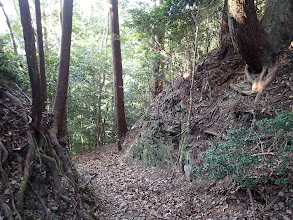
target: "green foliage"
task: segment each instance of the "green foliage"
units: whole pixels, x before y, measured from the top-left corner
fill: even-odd
[[[230,176],[238,184],[247,188],[251,188],[258,182],[257,174],[265,165],[268,168],[273,167],[273,169],[280,178],[276,179],[276,184],[281,184],[286,183],[286,171],[291,165],[293,149],[292,144],[293,118],[293,113],[288,111],[278,111],[277,116],[273,119],[264,119],[255,123],[248,129],[240,129],[234,130],[228,133],[228,139],[225,141],[217,142],[201,155],[205,159],[205,163],[203,167],[195,167],[193,172],[204,175],[207,179],[217,180]],[[269,155],[277,155],[281,162],[280,164],[267,160],[265,156],[257,153],[252,150],[260,143],[264,149],[271,150],[275,150],[275,152],[269,152]],[[268,139],[267,136],[274,134],[273,141]]]
[[[13,52],[11,48],[10,43],[9,41],[2,37],[0,39],[0,77],[9,84],[13,84],[16,83],[20,86],[24,86],[24,85],[29,83],[28,77],[23,73],[19,67],[19,60],[23,58],[20,56],[16,56]]]

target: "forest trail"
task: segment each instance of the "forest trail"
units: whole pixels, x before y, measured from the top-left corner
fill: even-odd
[[[150,168],[146,168],[138,164],[130,163],[125,156],[125,148],[120,152],[117,151],[115,144],[110,145],[72,156],[78,171],[84,178],[84,183],[86,183],[92,178],[89,185],[94,189],[98,202],[98,210],[96,210],[97,219],[180,219],[208,219],[212,217],[215,219],[231,219],[231,215],[224,211],[227,209],[227,204],[214,197],[195,184],[187,181],[183,174],[180,172],[178,167],[165,167],[164,169]]]

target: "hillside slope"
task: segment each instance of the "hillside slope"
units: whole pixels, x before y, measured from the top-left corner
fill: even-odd
[[[243,139],[249,143],[237,145],[234,153],[242,154],[251,159],[253,157],[260,161],[255,161],[255,171],[252,166],[248,169],[240,167],[237,175],[228,176],[222,180],[216,182],[210,181],[202,183],[198,180],[204,176],[195,173],[195,168],[203,166],[205,162],[202,153],[214,146],[214,152],[209,151],[210,157],[212,153],[216,152],[218,147],[229,141],[229,131],[239,129],[243,131],[250,131],[257,133],[260,129],[254,125],[258,120],[275,118],[278,109],[289,110],[289,117],[292,121],[293,102],[293,53],[288,49],[284,49],[281,56],[282,63],[277,78],[266,89],[259,102],[254,104],[255,96],[245,96],[230,86],[235,85],[242,90],[250,90],[251,86],[244,77],[244,62],[234,51],[230,51],[222,61],[218,59],[217,50],[213,51],[203,58],[199,64],[194,80],[194,84],[192,92],[192,102],[190,106],[190,97],[191,75],[187,78],[179,77],[170,83],[166,87],[155,99],[144,116],[135,127],[141,128],[141,134],[130,150],[130,157],[141,161],[148,166],[161,166],[179,163],[180,168],[185,174],[187,179],[199,185],[204,189],[208,191],[227,195],[226,201],[232,204],[245,204],[247,211],[251,205],[256,206],[252,209],[262,217],[271,216],[283,219],[293,218],[292,198],[293,194],[292,147],[292,136],[293,128],[289,127],[285,146],[288,151],[283,155],[278,154],[283,146],[280,142],[280,137],[276,134],[283,129],[270,134],[264,133],[266,138],[258,141],[249,140],[255,138],[251,132]],[[252,191],[245,191],[248,185],[245,172],[253,172],[247,176],[254,181]],[[224,152],[211,159],[217,160],[222,156],[222,161],[214,161],[220,164],[229,161],[224,155],[228,152]],[[288,161],[281,175],[276,172],[278,165],[283,164],[284,157]],[[251,161],[246,163],[237,158],[237,165],[254,166]],[[189,111],[191,111],[190,124],[190,131],[187,133],[187,122]],[[252,211],[241,216],[252,216]],[[284,124],[291,126],[292,122],[285,122]],[[219,170],[226,176],[226,171]],[[265,164],[271,160],[273,164]],[[235,181],[235,177],[243,179]],[[251,198],[255,198],[252,205]],[[287,180],[282,182],[283,178]]]

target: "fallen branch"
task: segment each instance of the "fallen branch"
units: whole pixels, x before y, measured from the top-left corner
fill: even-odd
[[[81,188],[86,188],[89,184],[98,174],[97,172],[95,175],[91,177],[91,179]]]
[[[15,85],[19,91],[23,94],[30,103],[32,106],[32,102],[31,99],[26,95],[28,94],[24,93],[22,89],[16,84]]]
[[[254,202],[251,191],[250,189],[247,189],[248,194],[250,199],[251,205],[252,206],[253,216],[254,220],[256,220],[256,218],[255,207]]]
[[[7,150],[2,143],[1,139],[0,141],[0,165],[2,168],[3,163],[7,160],[8,156],[8,152]]]
[[[250,156],[257,156],[270,155],[275,155],[275,153],[269,152],[266,152],[262,153],[257,153]]]

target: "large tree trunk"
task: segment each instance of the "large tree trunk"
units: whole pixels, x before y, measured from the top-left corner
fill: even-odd
[[[38,46],[39,60],[40,80],[41,87],[42,105],[42,111],[45,111],[47,95],[47,86],[46,82],[45,65],[44,53],[43,44],[42,24],[41,19],[41,13],[40,2],[39,0],[35,0],[35,10],[36,16],[37,32]]]
[[[112,48],[113,73],[114,77],[114,94],[115,110],[117,129],[117,134],[119,140],[127,131],[127,127],[125,115],[124,104],[123,80],[122,75],[122,63],[121,59],[120,36],[119,30],[118,7],[118,1],[116,0],[110,0],[110,6],[111,28],[111,34],[112,42],[111,40]]]
[[[29,6],[28,0],[19,0],[19,4],[21,17],[21,21],[22,25],[25,44],[25,48],[30,79],[32,92],[32,117],[35,124],[39,130],[41,126],[42,116],[42,97],[40,92],[41,90],[40,77],[37,59],[36,54],[35,41],[34,32],[32,26],[31,16]]]
[[[54,117],[53,129],[55,133],[65,133],[61,130],[66,126],[64,126],[66,118],[66,104],[68,85],[69,72],[70,54],[71,40],[72,24],[72,20],[73,0],[65,0],[63,6],[62,32],[61,39],[61,49],[58,78],[57,88],[55,100],[53,110],[55,116]]]
[[[229,29],[234,47],[238,50],[240,54],[249,66],[253,69],[257,71],[261,71],[263,64],[269,65],[272,63],[273,55],[275,51],[271,44],[267,35],[261,25],[257,17],[254,2],[253,0],[228,0],[228,15]]]
[[[293,1],[291,0],[267,0],[266,3],[265,8],[264,15],[262,19],[262,26],[268,34],[270,39],[270,41],[274,46],[274,47],[278,49],[282,44],[287,43],[289,44],[290,39],[293,40]]]

